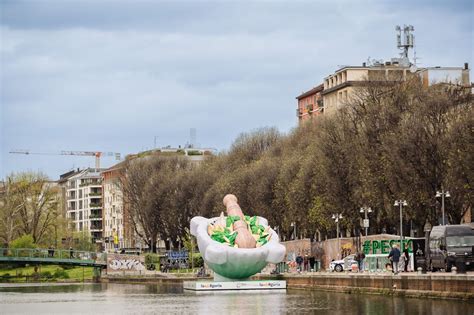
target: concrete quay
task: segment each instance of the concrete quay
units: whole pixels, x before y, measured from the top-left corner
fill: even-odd
[[[366,273],[309,272],[305,273],[288,273],[277,275],[265,273],[258,274],[251,278],[255,280],[287,280],[287,289],[300,289],[329,291],[360,294],[378,294],[404,297],[425,298],[460,299],[474,302],[474,273],[461,274],[447,273],[429,273],[425,274],[409,273],[402,273],[395,275],[386,272],[376,273]],[[182,283],[186,281],[212,281],[212,277],[197,278],[194,274],[175,274],[156,272],[147,274],[138,273],[134,274],[116,273],[101,276],[100,282],[107,283],[148,283],[165,284]]]
[[[288,288],[319,290],[352,293],[359,293],[378,294],[419,298],[421,297],[432,298],[455,299],[469,300],[474,302],[474,274],[470,273],[466,274],[434,273],[423,274],[411,273],[402,273],[395,275],[388,273],[351,273],[320,272],[316,273],[291,274],[277,275],[259,274],[258,279],[265,279],[286,280]]]

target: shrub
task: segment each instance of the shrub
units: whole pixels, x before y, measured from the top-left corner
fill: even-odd
[[[194,264],[194,268],[198,268],[203,266],[204,264],[204,262],[201,254],[199,253],[194,253],[194,255],[192,257]]]
[[[153,264],[160,264],[160,255],[149,253],[145,255],[145,263],[146,265]]]
[[[69,274],[63,269],[57,268],[54,273],[53,276],[55,278],[65,279],[69,279]]]
[[[41,272],[40,277],[43,278],[52,279],[53,277],[53,276],[50,271],[43,271],[45,272]]]
[[[27,234],[28,235],[24,235],[14,240],[10,243],[10,248],[18,249],[19,248],[36,248],[36,244],[35,244],[32,236]]]

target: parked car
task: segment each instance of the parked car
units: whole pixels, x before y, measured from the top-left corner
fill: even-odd
[[[353,254],[351,254],[340,260],[335,260],[330,263],[329,270],[332,271],[341,272],[347,270],[351,270],[351,265],[355,263],[356,265],[357,263],[354,258],[356,256]]]
[[[451,271],[451,268],[456,265],[465,269],[472,269],[474,266],[474,231],[470,226],[464,225],[448,225],[444,226],[437,226],[433,227],[430,233],[429,243],[430,257],[430,262],[429,266],[432,271],[443,269],[448,272]],[[462,263],[462,267],[458,265]]]

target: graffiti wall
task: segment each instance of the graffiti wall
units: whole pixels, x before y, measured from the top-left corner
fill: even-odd
[[[109,254],[107,254],[107,272],[113,272],[117,271],[124,272],[131,272],[144,271],[145,269],[144,256],[133,255]]]

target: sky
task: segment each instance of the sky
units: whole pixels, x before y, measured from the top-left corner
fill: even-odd
[[[462,66],[467,61],[473,67],[473,5],[471,1],[220,1],[150,1],[0,0],[0,178],[20,171],[42,171],[52,179],[74,168],[94,167],[94,158],[87,156],[37,155],[9,154],[13,150],[29,150],[33,152],[58,153],[63,150],[117,152],[123,155],[169,145],[176,147],[190,142],[190,129],[195,127],[197,145],[226,151],[239,134],[263,127],[276,127],[285,134],[297,126],[295,96],[321,83],[324,78],[344,65],[360,65],[368,59],[389,59],[397,56],[395,25],[413,24],[418,66]],[[108,167],[118,162],[107,157],[101,159],[101,166]]]

